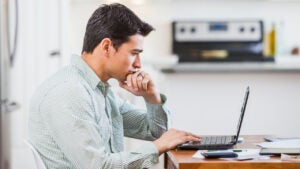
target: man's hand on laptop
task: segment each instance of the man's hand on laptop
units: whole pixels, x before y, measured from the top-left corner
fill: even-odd
[[[164,133],[161,137],[153,142],[158,149],[159,151],[159,155],[167,151],[175,148],[179,145],[190,141],[194,142],[198,142],[201,141],[200,136],[197,135],[189,132],[173,129],[169,129],[168,131]]]

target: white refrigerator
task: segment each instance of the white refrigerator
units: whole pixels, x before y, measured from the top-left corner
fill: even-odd
[[[10,84],[9,83],[10,79],[9,72],[10,74],[10,69],[13,65],[13,62],[16,49],[17,35],[17,24],[18,20],[17,5],[17,1],[15,0],[12,2],[8,0],[0,0],[1,4],[0,9],[0,40],[1,38],[0,45],[0,102],[0,134],[0,169],[9,169],[11,165],[11,158],[10,160],[11,155],[10,151],[11,151],[10,139],[9,114],[14,111],[17,104],[13,102],[9,99],[9,88]],[[9,11],[9,5],[14,4],[14,11]],[[15,28],[12,32],[9,26],[12,22]],[[14,17],[12,20],[10,16],[11,12],[14,12]]]

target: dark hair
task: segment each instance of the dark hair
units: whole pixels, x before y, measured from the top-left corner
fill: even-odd
[[[113,4],[100,6],[92,15],[87,23],[82,52],[92,53],[95,47],[105,38],[111,38],[114,48],[117,49],[123,43],[128,41],[129,37],[136,34],[140,34],[146,37],[154,28],[150,25],[148,23],[144,22],[128,8],[121,4],[115,3]]]

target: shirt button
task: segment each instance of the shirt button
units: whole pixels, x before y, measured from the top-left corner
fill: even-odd
[[[154,157],[152,160],[153,163],[158,163],[159,161],[157,157]]]

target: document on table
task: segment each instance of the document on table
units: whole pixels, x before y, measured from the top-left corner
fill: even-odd
[[[286,141],[282,141],[270,142],[266,142],[258,143],[257,145],[263,148],[300,148],[300,140],[288,140]]]
[[[281,154],[281,160],[284,161],[291,161],[300,162],[300,155],[295,155]]]
[[[268,137],[264,138],[266,141],[271,142],[281,141],[296,140],[300,140],[300,137]]]
[[[205,157],[200,153],[204,151],[200,150],[199,150],[197,151],[196,152],[192,157],[195,158],[204,159]]]

